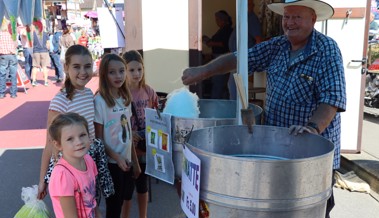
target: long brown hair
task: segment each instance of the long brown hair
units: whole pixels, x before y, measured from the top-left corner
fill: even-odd
[[[126,64],[124,60],[118,55],[114,54],[106,54],[102,59],[100,63],[99,70],[99,87],[97,91],[103,98],[108,106],[108,107],[112,107],[115,106],[115,100],[112,96],[110,86],[111,86],[107,76],[109,72],[108,71],[109,65],[111,61],[118,61],[123,63],[125,67],[125,71],[126,69]],[[131,103],[131,99],[132,99],[131,93],[128,87],[128,81],[127,77],[122,85],[118,90],[121,97],[126,101],[124,102],[125,106],[127,106]]]
[[[122,56],[122,57],[125,61],[127,65],[129,62],[136,61],[140,63],[141,63],[143,70],[143,75],[141,80],[139,84],[139,88],[144,87],[145,87],[146,84],[145,79],[145,75],[144,64],[143,59],[141,55],[138,51],[134,50],[132,50],[125,52]]]
[[[85,47],[81,45],[72,45],[66,50],[65,57],[65,65],[67,65],[68,66],[71,62],[71,57],[75,55],[81,55],[85,56],[88,55],[91,59],[92,60],[92,56],[89,50]],[[65,89],[66,95],[66,97],[70,100],[72,100],[74,93],[75,88],[74,87],[72,84],[68,75],[68,72],[66,72],[66,77],[63,88],[61,89],[62,93]]]

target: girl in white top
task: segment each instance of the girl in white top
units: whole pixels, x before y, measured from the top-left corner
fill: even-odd
[[[99,88],[95,98],[95,129],[96,137],[104,141],[106,153],[109,157],[108,167],[111,174],[115,189],[115,194],[106,199],[106,217],[120,217],[122,207],[124,200],[130,200],[132,195],[133,182],[133,176],[138,177],[140,170],[135,150],[132,144],[132,132],[130,118],[132,114],[131,107],[131,94],[128,88],[128,84],[126,74],[126,66],[124,60],[119,56],[115,54],[107,54],[102,58],[99,69]]]

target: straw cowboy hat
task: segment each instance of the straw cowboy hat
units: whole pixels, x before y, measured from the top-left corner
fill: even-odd
[[[328,19],[333,16],[334,12],[334,10],[332,6],[322,1],[316,0],[285,0],[285,2],[283,3],[273,3],[268,5],[268,8],[274,12],[282,16],[284,12],[284,8],[288,6],[304,6],[310,8],[314,10],[317,16],[317,21],[322,21]]]

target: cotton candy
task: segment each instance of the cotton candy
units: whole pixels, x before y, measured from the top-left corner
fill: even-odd
[[[197,95],[193,93],[190,92],[187,88],[183,87],[184,88],[177,89],[168,94],[167,99],[167,101],[164,109],[163,112],[166,113],[170,114],[174,116],[188,118],[198,118],[200,113],[199,107],[198,104],[199,99]]]

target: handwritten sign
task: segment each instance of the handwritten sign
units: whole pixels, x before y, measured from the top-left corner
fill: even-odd
[[[183,150],[183,158],[182,177],[182,181],[181,204],[181,208],[188,218],[199,218],[199,204],[200,182],[200,170],[201,168],[200,159],[195,155],[185,146]]]

